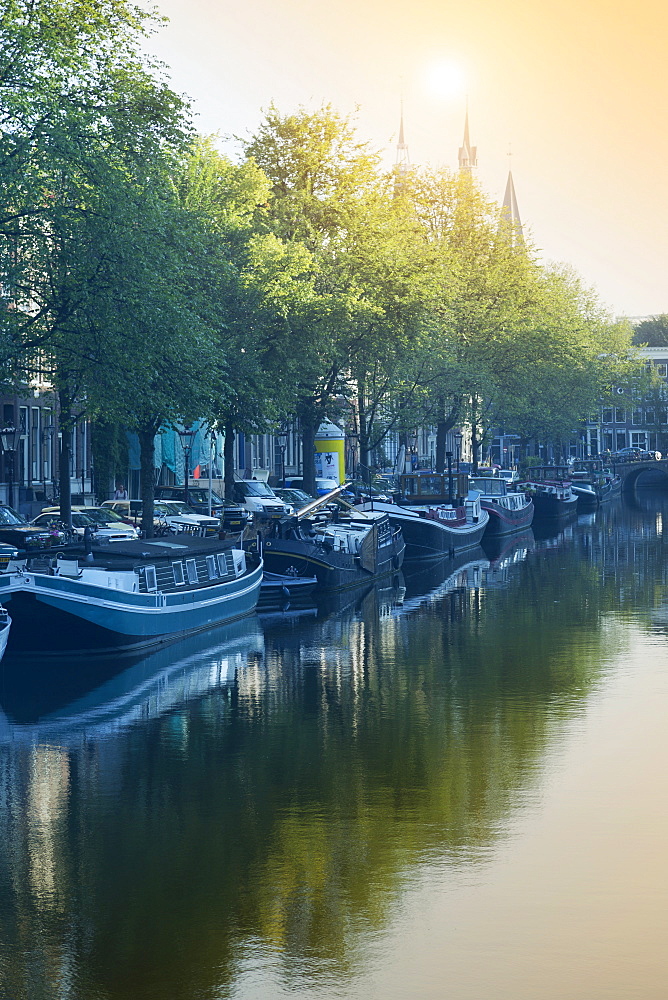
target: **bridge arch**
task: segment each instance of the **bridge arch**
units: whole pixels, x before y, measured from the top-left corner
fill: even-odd
[[[614,470],[622,480],[622,487],[624,491],[632,491],[637,484],[640,477],[647,473],[651,473],[653,478],[656,478],[656,484],[662,487],[668,487],[668,460],[647,460],[649,461],[633,462],[614,465]]]

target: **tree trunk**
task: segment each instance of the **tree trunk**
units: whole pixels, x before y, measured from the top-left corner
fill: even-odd
[[[316,488],[315,479],[316,475],[315,460],[315,438],[318,422],[314,407],[301,412],[301,425],[303,460],[303,490],[316,497]]]
[[[234,456],[235,431],[233,426],[230,422],[226,422],[224,428],[224,489],[226,499],[234,500],[234,467],[235,469]]]
[[[154,506],[155,476],[154,461],[156,425],[152,422],[139,428],[138,435],[140,446],[140,461],[142,516],[141,526],[143,537],[149,539],[154,537]]]
[[[70,474],[71,454],[71,434],[75,421],[72,414],[72,400],[70,394],[62,388],[58,393],[59,403],[59,426],[61,433],[61,444],[59,458],[60,506],[60,517],[63,523],[71,528],[72,524],[71,486]]]
[[[359,443],[359,455],[358,466],[361,467],[363,480],[370,482],[371,478],[369,466],[369,429],[367,421],[367,414],[365,400],[365,387],[363,381],[358,381],[357,405],[358,413]]]
[[[479,459],[479,450],[480,444],[478,436],[476,400],[473,398],[471,408],[471,434],[472,462],[473,472],[477,474]]]

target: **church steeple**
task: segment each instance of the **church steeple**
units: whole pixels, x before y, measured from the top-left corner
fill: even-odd
[[[396,149],[395,174],[395,196],[399,194],[402,190],[404,177],[410,168],[410,158],[408,145],[405,140],[403,113],[403,99],[401,102],[399,135]]]
[[[516,237],[519,242],[523,242],[523,232],[511,169],[509,172],[502,207],[502,219],[513,227]]]
[[[471,172],[472,168],[477,167],[477,146],[471,146],[469,132],[468,107],[468,102],[467,102],[464,133],[463,144],[459,149],[458,157],[460,171]]]

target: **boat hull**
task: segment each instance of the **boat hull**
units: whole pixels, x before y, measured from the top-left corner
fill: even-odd
[[[533,497],[536,520],[566,520],[575,515],[577,511],[578,501],[578,496],[574,493],[567,497],[559,497],[552,494],[538,492]]]
[[[534,516],[534,504],[530,503],[520,509],[510,509],[489,498],[481,498],[481,507],[490,514],[484,537],[499,537],[526,530],[531,526]]]
[[[10,609],[13,622],[9,652],[61,653],[65,651],[128,649],[156,644],[238,619],[253,612],[258,600],[263,570],[261,565],[243,576],[201,589],[171,593],[131,593],[66,578],[38,573],[6,574],[0,576],[0,596]]]
[[[359,506],[359,510],[380,510],[386,513],[393,527],[401,529],[406,548],[405,559],[409,561],[432,559],[438,559],[474,548],[479,544],[487,527],[489,516],[484,510],[477,523],[468,523],[459,527],[449,526],[446,522],[421,516],[419,511],[394,504],[374,503]]]
[[[359,586],[395,572],[401,568],[405,552],[405,544],[400,532],[395,532],[391,544],[378,549],[375,572],[370,572],[362,567],[359,556],[351,553],[335,551],[325,552],[321,546],[301,539],[281,538],[268,539],[264,544],[263,555],[265,566],[271,573],[301,576],[316,576],[319,590],[339,590]]]

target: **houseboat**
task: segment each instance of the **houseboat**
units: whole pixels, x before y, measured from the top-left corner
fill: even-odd
[[[404,560],[405,545],[400,528],[394,528],[383,511],[359,512],[346,503],[334,511],[323,514],[328,506],[341,495],[345,487],[339,487],[309,504],[293,515],[271,525],[265,537],[249,546],[260,548],[266,569],[272,573],[296,577],[315,576],[318,582],[317,591],[332,591],[363,585],[399,570]]]
[[[163,538],[89,547],[89,551],[68,547],[67,556],[43,554],[12,559],[0,577],[0,598],[8,607],[13,620],[8,652],[29,652],[54,653],[137,648],[153,645],[228,622],[252,613],[258,600],[263,570],[262,563],[228,542],[180,534]]]
[[[534,515],[534,505],[532,499],[522,490],[510,490],[505,479],[492,476],[473,476],[469,480],[471,489],[479,491],[481,507],[490,515],[484,537],[495,537],[524,531],[531,526]]]

